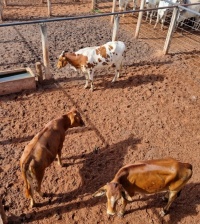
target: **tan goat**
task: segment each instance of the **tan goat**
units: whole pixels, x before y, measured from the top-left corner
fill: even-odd
[[[75,110],[73,110],[68,113],[60,117],[49,122],[30,142],[25,148],[20,160],[20,165],[25,185],[26,191],[26,197],[30,198],[31,202],[30,203],[31,207],[33,207],[35,203],[33,197],[33,179],[36,180],[36,190],[42,197],[41,189],[41,185],[45,170],[55,159],[57,155],[58,160],[58,164],[62,166],[61,159],[61,152],[63,144],[65,137],[65,131],[69,128],[77,127],[80,126],[84,126],[84,123],[79,112]]]
[[[164,159],[144,161],[122,167],[117,173],[112,181],[99,189],[93,196],[101,196],[106,194],[107,198],[107,215],[114,215],[116,211],[116,203],[120,198],[122,201],[122,208],[118,215],[123,216],[125,212],[125,208],[127,204],[127,201],[132,201],[131,197],[133,197],[136,192],[151,194],[160,192],[167,191],[166,199],[168,199],[168,203],[161,212],[160,215],[163,216],[168,212],[170,206],[180,192],[181,190],[191,177],[192,175],[192,164],[178,162],[177,160],[170,158]]]

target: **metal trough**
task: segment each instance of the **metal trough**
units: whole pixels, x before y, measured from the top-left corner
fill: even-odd
[[[19,68],[21,69],[2,71],[0,71],[0,95],[2,95],[19,92],[23,90],[30,89],[35,89],[36,87],[35,75],[33,73],[30,68]]]

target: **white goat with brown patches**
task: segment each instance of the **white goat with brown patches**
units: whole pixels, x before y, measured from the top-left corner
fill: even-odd
[[[101,46],[89,47],[81,49],[73,53],[70,53],[63,51],[59,57],[58,61],[57,66],[59,69],[66,66],[68,63],[72,69],[83,71],[81,72],[85,73],[86,81],[84,88],[88,88],[88,82],[91,81],[91,90],[92,92],[94,88],[93,81],[94,71],[98,69],[101,69],[110,66],[115,67],[115,75],[112,81],[113,82],[115,82],[119,76],[120,70],[122,66],[123,55],[125,50],[125,44],[121,41],[112,41],[114,42],[109,42]]]

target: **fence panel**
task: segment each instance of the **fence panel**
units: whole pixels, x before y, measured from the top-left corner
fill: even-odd
[[[77,77],[77,72],[74,71],[67,67],[60,70],[57,69],[56,64],[59,56],[63,50],[73,52],[85,47],[101,45],[111,40],[113,32],[112,26],[110,24],[110,16],[103,17],[77,20],[62,21],[50,23],[47,23],[47,35],[49,46],[49,52],[50,70],[53,77],[61,79],[68,78]],[[43,62],[41,38],[40,25],[36,24],[26,25],[4,27],[0,27],[0,46],[1,44],[0,53],[0,70],[14,69],[21,67],[30,67],[35,73],[35,64],[38,62]],[[126,43],[127,47],[126,58],[124,62],[124,66],[133,66],[133,62],[138,63],[146,59],[147,60],[152,51],[147,44],[142,43],[140,40],[135,40],[131,34],[120,28],[118,35],[118,38]],[[113,68],[108,68],[110,69],[97,72],[100,74],[109,74],[113,79],[114,72]],[[138,54],[134,53],[136,52],[141,52]],[[84,80],[80,81],[84,83]]]
[[[65,16],[88,15],[92,14],[95,15],[101,13],[111,12],[113,7],[113,0],[97,0],[95,11],[91,9],[92,0],[86,0],[74,1],[70,0],[66,1],[59,0],[51,0],[51,11],[53,15],[58,17]],[[143,12],[141,27],[140,28],[139,39],[145,42],[150,46],[159,51],[162,51],[165,41],[167,34],[168,29],[171,19],[172,9],[169,9],[165,21],[163,30],[160,29],[160,23],[154,30],[154,26],[156,21],[156,9],[152,15],[151,23],[149,23],[148,12]],[[43,18],[47,18],[47,0],[41,3],[41,0],[37,0],[35,6],[27,5],[31,1],[26,0],[22,1],[18,0],[8,0],[7,2],[8,6],[6,6],[5,11],[5,15],[7,20],[12,14],[12,19],[21,20],[34,19]],[[187,34],[182,35],[179,28],[176,33],[173,33],[173,39],[172,44],[170,50],[171,53],[177,52],[194,50],[199,50],[199,45],[196,43],[199,43],[199,21],[195,21],[195,28],[191,31],[183,32]],[[131,12],[124,15],[125,16],[120,15],[120,29],[124,32],[128,32],[132,37],[134,36],[138,20],[138,10],[133,13]],[[132,10],[134,5],[132,1],[127,8],[127,10]],[[39,12],[32,13],[32,10],[35,10],[35,7],[41,8]],[[115,10],[119,12],[119,3],[117,0]],[[102,19],[109,22],[110,15]],[[110,29],[113,30],[112,24],[110,24]],[[28,16],[30,12],[31,16]],[[184,43],[186,39],[186,44]],[[147,7],[145,4],[145,8]]]

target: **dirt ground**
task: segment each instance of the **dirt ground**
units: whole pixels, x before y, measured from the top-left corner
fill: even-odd
[[[0,175],[0,192],[9,222],[10,223],[72,223],[103,224],[107,223],[124,224],[145,224],[150,223],[159,224],[163,223],[176,224],[200,223],[200,168],[199,164],[200,152],[200,116],[199,112],[200,104],[200,58],[199,51],[183,53],[175,53],[164,56],[151,45],[144,41],[132,39],[132,35],[120,28],[119,39],[125,42],[127,51],[121,76],[116,83],[111,83],[114,72],[112,68],[95,72],[95,92],[83,89],[85,81],[84,77],[67,68],[60,70],[55,69],[58,55],[64,50],[74,51],[87,46],[99,45],[111,40],[112,30],[107,17],[98,19],[48,23],[48,34],[51,68],[54,79],[41,85],[37,83],[37,89],[33,91],[29,90],[0,97],[0,167],[2,171]],[[119,168],[126,164],[141,160],[170,157],[193,164],[193,176],[170,208],[170,213],[163,218],[158,215],[160,211],[165,204],[161,199],[162,194],[150,195],[135,195],[134,202],[127,204],[127,211],[123,219],[117,216],[107,217],[106,212],[106,198],[93,198],[92,194],[99,188],[111,180]],[[37,207],[29,209],[29,201],[23,196],[24,188],[19,166],[19,160],[25,147],[35,134],[50,120],[69,111],[73,107],[78,108],[86,124],[85,128],[75,128],[67,131],[62,153],[64,167],[59,167],[55,161],[46,171],[41,190],[46,193],[47,197],[41,198],[36,194]],[[42,56],[39,25],[26,25],[22,26],[0,28],[0,69],[3,70],[29,66],[35,72],[34,67],[36,62],[42,60]],[[25,14],[27,19],[36,18],[32,8],[23,4],[21,11],[9,5],[5,12],[6,19],[22,18]],[[85,4],[83,8],[81,3],[68,4],[71,14],[89,11]],[[56,12],[60,15],[64,13],[65,4],[56,4]],[[46,7],[40,7],[41,16],[45,14]]]

